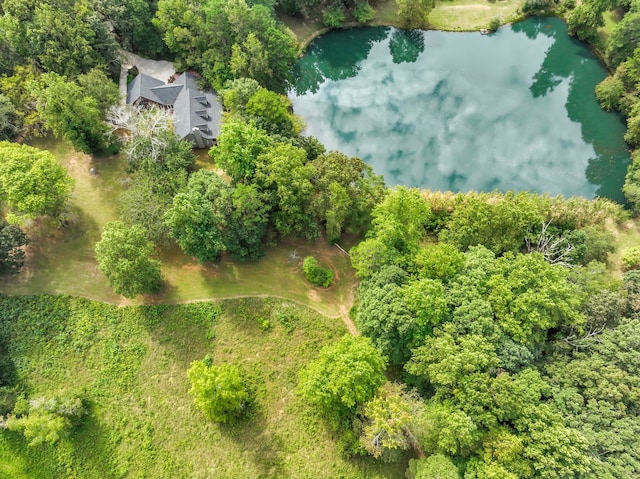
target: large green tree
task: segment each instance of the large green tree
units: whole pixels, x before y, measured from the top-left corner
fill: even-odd
[[[95,250],[99,268],[106,277],[114,291],[126,297],[133,297],[140,294],[155,293],[160,289],[162,282],[160,267],[160,261],[153,259],[154,247],[146,238],[145,231],[139,225],[127,226],[117,220],[106,225],[102,234],[101,240],[96,244]]]
[[[301,371],[299,377],[298,392],[307,402],[316,407],[323,416],[333,422],[338,421],[354,412],[357,406],[365,403],[373,398],[377,390],[384,382],[385,360],[367,338],[361,337],[345,336],[336,343],[326,346],[321,350],[318,358]]]
[[[58,216],[63,212],[71,193],[73,182],[63,167],[59,165],[55,157],[49,152],[32,147],[8,142],[0,142],[0,201],[8,207],[10,214],[9,218],[18,221],[24,219],[35,218],[42,215]]]
[[[201,170],[191,175],[185,192],[178,193],[174,198],[172,205],[165,214],[165,224],[169,229],[171,234],[184,252],[195,257],[200,262],[215,261],[219,259],[221,254],[226,248],[224,237],[224,231],[227,225],[227,219],[230,214],[232,206],[232,191],[230,186],[215,173],[207,170]]]
[[[195,405],[210,419],[216,422],[225,423],[231,422],[240,416],[248,404],[250,397],[246,382],[237,366],[230,364],[212,365],[211,358],[207,357],[203,360],[193,361],[187,373],[191,386],[189,393],[193,396]]]

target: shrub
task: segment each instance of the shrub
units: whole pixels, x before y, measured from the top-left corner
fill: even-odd
[[[329,269],[320,267],[316,259],[311,256],[307,256],[304,261],[302,268],[304,274],[308,281],[314,286],[327,287],[331,285],[333,281],[333,272]]]
[[[216,422],[225,423],[231,422],[240,416],[247,406],[250,396],[244,380],[238,367],[230,364],[224,364],[217,366],[213,365],[209,355],[202,360],[192,362],[187,374],[191,383],[191,388],[189,392],[194,398],[194,404],[210,419]]]
[[[375,13],[373,9],[368,2],[369,1],[365,1],[357,4],[353,11],[353,17],[360,23],[366,23],[370,21],[374,18],[374,13]]]
[[[336,28],[341,26],[345,19],[344,8],[336,6],[331,6],[324,11],[322,19],[323,24],[327,27]]]
[[[500,18],[498,17],[493,17],[490,22],[488,27],[489,31],[494,32],[496,32],[500,26],[501,24]]]
[[[625,92],[624,83],[616,76],[609,76],[596,86],[595,91],[596,96],[602,108],[606,110],[614,110],[619,108],[621,99]]]
[[[640,245],[635,247],[629,248],[623,251],[621,258],[624,268],[627,271],[636,269],[640,268]]]

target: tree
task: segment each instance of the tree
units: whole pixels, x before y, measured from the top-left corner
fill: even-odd
[[[591,2],[586,2],[579,5],[570,12],[567,19],[569,33],[576,36],[581,40],[587,41],[592,40],[596,37],[598,28],[604,25],[604,19],[601,11],[596,8]]]
[[[434,0],[397,0],[398,9],[397,14],[404,27],[411,29],[424,27],[427,23],[427,18],[434,5]]]
[[[95,99],[85,94],[80,86],[54,73],[49,73],[41,76],[37,83],[33,84],[33,94],[37,101],[37,109],[46,127],[50,129],[57,137],[69,140],[77,150],[87,153],[91,153],[103,150],[106,146],[106,140],[107,126],[102,122],[101,113]]]
[[[363,404],[373,398],[377,389],[385,382],[384,373],[386,361],[373,346],[368,338],[361,337],[345,336],[336,343],[326,346],[321,350],[318,358],[301,371],[299,376],[298,393],[309,403],[318,408],[320,413],[329,420],[339,421],[355,411],[357,406]]]
[[[164,222],[164,216],[172,205],[174,195],[186,185],[186,172],[182,175],[177,172],[164,172],[153,175],[140,172],[132,177],[132,181],[119,197],[119,212],[124,223],[131,225],[138,225],[144,228],[147,239],[157,245],[166,244],[170,239],[170,232],[168,227]]]
[[[87,73],[78,76],[76,80],[78,84],[82,89],[84,94],[89,97],[94,99],[97,107],[101,114],[101,118],[105,119],[107,110],[111,107],[117,104],[120,100],[120,92],[117,84],[108,77],[102,69],[98,68],[93,68]]]
[[[252,183],[255,174],[258,156],[262,154],[272,147],[272,141],[267,133],[252,122],[248,122],[241,119],[231,119],[223,122],[219,136],[217,146],[212,147],[209,154],[218,167],[222,168],[236,183],[241,182]]]
[[[624,84],[620,78],[616,75],[612,76],[608,76],[596,86],[595,93],[598,100],[603,109],[610,111],[619,109],[621,99],[625,93],[625,89]]]
[[[29,146],[0,141],[0,200],[8,206],[10,211],[9,220],[31,219],[43,215],[57,217],[63,212],[71,193],[73,181],[51,153]]]
[[[440,240],[453,244],[461,250],[465,250],[471,246],[481,244],[497,254],[507,251],[518,251],[522,245],[527,234],[541,224],[542,218],[537,201],[528,194],[508,192],[496,202],[489,202],[488,198],[472,195],[468,195],[461,199],[461,203],[457,205],[447,224],[446,228],[440,232]]]
[[[228,423],[238,418],[246,408],[250,397],[246,382],[237,366],[230,364],[213,365],[210,357],[206,356],[204,360],[193,361],[187,373],[191,386],[189,392],[194,398],[194,404],[211,420],[222,423]]]
[[[631,11],[626,14],[620,22],[616,25],[607,41],[606,55],[613,66],[617,66],[625,60],[633,55],[634,51],[640,43],[640,11]]]
[[[421,277],[439,280],[446,282],[457,274],[464,266],[465,260],[463,254],[452,245],[445,243],[440,242],[425,246],[420,249],[414,260],[417,270]]]
[[[235,114],[245,115],[246,111],[246,108],[250,98],[259,90],[261,89],[260,84],[255,80],[251,78],[239,78],[234,80],[227,82],[224,89],[219,92],[226,109]]]
[[[214,261],[219,259],[221,252],[225,250],[224,233],[227,222],[227,218],[231,211],[231,188],[223,179],[213,172],[206,170],[201,170],[191,175],[186,192],[177,194],[173,200],[173,204],[165,214],[165,223],[181,248],[185,253],[194,256],[199,262]]]
[[[304,237],[310,240],[318,236],[317,225],[310,209],[310,205],[313,195],[313,185],[311,181],[314,171],[312,165],[306,164],[306,153],[303,149],[295,147],[289,144],[280,143],[259,156],[256,174],[256,182],[259,186],[270,198],[270,203],[275,206],[272,217],[276,230],[284,236],[291,236]]]
[[[371,219],[371,212],[376,204],[380,202],[385,195],[384,181],[381,176],[374,174],[371,168],[358,158],[350,157],[338,152],[331,152],[317,156],[311,163],[314,168],[314,174],[312,179],[315,189],[311,207],[318,221],[324,223],[327,239],[330,241],[339,239],[343,231],[347,230],[356,231],[368,226]]]
[[[238,184],[233,190],[232,197],[232,210],[227,219],[228,224],[225,233],[224,243],[227,250],[234,257],[243,260],[251,260],[258,259],[264,255],[262,241],[269,219],[269,212],[271,207],[265,200],[255,185]]]
[[[0,275],[13,274],[18,273],[24,264],[25,254],[23,247],[28,244],[28,236],[16,225],[8,224],[4,222],[0,224]]]
[[[160,175],[164,172],[170,172],[180,175],[180,170],[185,171],[194,165],[196,159],[190,142],[177,138],[171,126],[171,117],[167,111],[157,107],[145,108],[128,105],[119,105],[108,109],[107,118],[113,130],[126,130],[124,153],[128,162],[129,169],[135,171],[142,171],[149,175],[154,176]]]
[[[414,423],[421,403],[416,394],[408,393],[402,385],[391,383],[385,383],[378,391],[375,397],[364,405],[362,414],[364,424],[360,440],[365,449],[376,458],[384,457],[388,459],[395,459],[398,452],[405,451],[418,446],[414,430]]]
[[[117,221],[106,224],[101,239],[96,245],[95,250],[99,268],[106,277],[115,292],[129,298],[140,294],[155,293],[160,289],[162,282],[160,267],[160,261],[151,258],[154,248],[153,244],[147,240],[144,229],[137,225],[128,227]]]
[[[257,125],[268,133],[272,135],[276,134],[290,137],[299,132],[291,112],[291,101],[285,96],[268,90],[264,88],[260,88],[249,98],[245,109],[246,113],[255,119]]]
[[[29,400],[23,397],[18,399],[14,408],[13,414],[8,417],[6,424],[7,429],[15,431],[21,431],[29,442],[29,446],[33,447],[45,443],[54,444],[70,432],[72,428],[86,412],[81,401],[78,397],[40,397]]]
[[[10,99],[10,98],[3,94],[0,94],[0,140],[10,140],[20,132],[20,121],[16,109]]]

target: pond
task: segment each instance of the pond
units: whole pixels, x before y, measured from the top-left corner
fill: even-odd
[[[317,136],[327,148],[362,158],[391,185],[405,185],[433,189],[459,191],[524,190],[569,196],[606,197],[623,202],[621,190],[630,154],[623,139],[625,125],[619,115],[602,111],[594,96],[594,88],[605,76],[605,71],[586,45],[568,36],[565,23],[555,18],[532,18],[514,25],[504,27],[491,35],[412,30],[408,31],[382,27],[336,31],[317,39],[296,66],[296,80],[290,95],[296,113],[307,123],[306,134]]]

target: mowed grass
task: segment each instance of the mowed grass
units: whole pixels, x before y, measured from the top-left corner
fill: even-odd
[[[45,293],[75,295],[117,304],[172,302],[181,302],[234,296],[265,295],[287,298],[306,304],[330,316],[340,315],[350,304],[355,277],[347,256],[338,249],[321,240],[313,244],[302,241],[295,241],[269,247],[264,258],[256,262],[238,262],[225,258],[220,263],[202,265],[183,254],[176,245],[160,252],[166,284],[160,294],[128,301],[114,293],[97,267],[94,250],[105,224],[118,218],[118,196],[127,180],[124,161],[119,157],[96,158],[74,151],[68,143],[49,139],[36,142],[34,146],[50,150],[76,181],[71,205],[68,226],[57,228],[38,223],[27,226],[32,240],[26,266],[20,275],[0,280],[0,292],[12,295]],[[332,268],[336,278],[335,284],[328,289],[314,288],[305,279],[301,271],[302,261],[307,254],[315,254],[320,262]],[[200,155],[198,167],[209,167],[205,156]],[[96,174],[90,172],[91,168],[95,168]]]
[[[0,477],[104,479],[116,478],[193,479],[284,478],[402,478],[405,464],[379,464],[373,458],[343,459],[336,443],[320,418],[296,393],[298,371],[316,357],[321,346],[334,341],[346,332],[342,324],[289,301],[256,298],[173,306],[117,307],[78,298],[38,296],[0,298],[0,313],[19,380],[26,388],[31,398],[65,391],[82,395],[91,410],[81,426],[55,446],[28,447],[20,434],[6,431],[0,433]],[[209,353],[215,364],[230,362],[240,365],[253,389],[254,400],[245,417],[235,425],[221,426],[207,420],[192,404],[186,372],[192,361],[201,359]]]
[[[437,1],[435,7],[428,16],[428,28],[449,31],[472,31],[487,27],[493,18],[499,18],[502,24],[509,23],[518,19],[522,16],[520,10],[526,0],[443,0]],[[316,37],[330,30],[322,24],[321,17],[315,18],[307,18],[279,15],[280,20],[294,33],[300,45],[302,50]],[[347,18],[344,24],[345,28],[380,25],[402,27],[400,20],[397,14],[397,5],[395,0],[371,0],[370,4],[374,9],[374,19],[365,25],[359,24],[353,19]]]
[[[522,15],[518,12],[524,4],[524,0],[453,0],[449,1],[438,1],[435,8],[431,12],[428,17],[430,28],[441,30],[464,31],[475,30],[488,27],[490,21],[494,18],[498,18],[502,24],[514,21]]]

